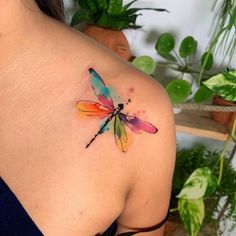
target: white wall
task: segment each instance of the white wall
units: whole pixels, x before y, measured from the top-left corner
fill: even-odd
[[[213,16],[211,9],[214,0],[180,0],[182,1],[174,0],[140,0],[134,5],[141,7],[149,7],[164,8],[168,9],[171,13],[166,13],[151,11],[142,11],[142,16],[138,17],[137,23],[144,26],[141,30],[133,31],[135,30],[126,30],[125,32],[130,43],[132,52],[137,56],[146,54],[157,58],[154,48],[155,43],[159,34],[166,32],[171,32],[175,34],[176,38],[180,40],[189,35],[194,36],[198,42],[198,50],[203,53],[209,43],[209,35]],[[236,67],[236,57],[235,55],[232,66]],[[221,61],[222,54],[221,56],[219,53],[217,61]],[[131,1],[125,0],[126,3]]]

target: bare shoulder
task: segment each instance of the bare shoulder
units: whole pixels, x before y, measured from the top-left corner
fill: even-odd
[[[91,155],[98,156],[98,161],[96,164],[106,163],[107,166],[113,167],[112,172],[113,176],[119,172],[119,176],[127,175],[130,183],[124,207],[118,219],[119,228],[117,233],[127,231],[131,228],[141,228],[155,225],[164,219],[168,210],[175,159],[175,131],[174,118],[170,101],[163,87],[156,81],[152,78],[145,75],[117,57],[95,42],[82,35],[73,32],[67,41],[71,44],[70,48],[77,53],[72,53],[72,57],[76,59],[72,67],[77,68],[80,64],[80,69],[75,71],[81,78],[81,82],[76,89],[76,100],[85,100],[96,101],[106,103],[110,111],[114,116],[114,120],[121,124],[119,128],[113,126],[112,130],[115,135],[115,141],[109,134],[103,134],[97,138],[89,148],[89,150],[79,150],[86,155]],[[86,119],[80,121],[82,135],[79,140],[84,146],[90,142],[98,131],[99,123],[95,118],[88,123]],[[109,96],[113,101],[114,108],[111,105],[110,98],[106,98],[106,100],[91,89],[91,81],[86,79],[89,78],[89,68],[92,68],[102,80],[102,84],[98,82],[98,86],[103,92],[108,97],[107,90],[102,86],[105,85],[110,91]],[[118,111],[121,119],[117,121],[114,114],[122,103],[122,111]],[[155,232],[155,235],[161,235],[161,229]],[[125,151],[121,146],[126,143]],[[108,111],[103,111],[99,114],[104,114]],[[106,172],[103,178],[107,178]],[[79,105],[86,105],[84,102]],[[123,186],[127,187],[126,182]]]
[[[163,87],[153,79],[134,70],[132,70],[126,74],[131,73],[127,82],[125,83],[128,88],[130,98],[132,102],[127,107],[128,112],[131,111],[131,114],[146,124],[147,123],[157,128],[157,132],[151,132],[148,128],[141,130],[135,134],[131,133],[132,145],[127,153],[127,157],[132,160],[130,169],[133,173],[133,184],[129,192],[124,210],[120,216],[118,221],[120,227],[118,232],[124,232],[129,230],[129,228],[139,228],[153,226],[164,219],[168,211],[170,196],[175,160],[175,147],[176,143],[174,119],[171,103]],[[161,235],[163,228],[155,231],[155,235]]]

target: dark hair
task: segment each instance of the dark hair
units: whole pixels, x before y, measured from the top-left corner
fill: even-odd
[[[46,14],[62,22],[64,22],[64,7],[63,0],[35,0],[35,1],[41,10]]]

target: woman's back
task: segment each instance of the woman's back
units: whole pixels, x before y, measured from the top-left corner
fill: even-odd
[[[0,98],[1,102],[0,119],[0,174],[9,186],[40,230],[46,235],[94,235],[105,230],[117,218],[119,223],[132,227],[145,227],[155,225],[165,217],[168,208],[174,160],[175,142],[173,120],[170,104],[162,88],[149,78],[137,71],[121,60],[83,35],[48,17],[25,9],[24,15],[20,15],[20,20],[29,20],[23,30],[18,34],[23,41],[14,43],[15,47],[7,44],[7,39],[14,35],[9,34],[3,35],[0,39],[6,47],[1,47],[3,57],[0,62]],[[96,70],[108,87],[115,91],[116,98],[131,102],[125,102],[124,112],[127,112],[151,123],[160,130],[155,134],[144,133],[138,135],[126,127],[131,144],[127,152],[123,153],[117,146],[114,139],[114,135],[111,130],[98,135],[94,142],[86,149],[87,145],[101,127],[101,119],[96,117],[86,117],[81,114],[76,107],[77,100],[85,100],[98,101],[91,85],[91,76],[89,72],[89,68]],[[119,231],[130,231],[125,227],[119,226]]]

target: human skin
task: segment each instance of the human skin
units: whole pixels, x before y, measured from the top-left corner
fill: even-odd
[[[0,99],[1,103],[0,116],[0,174],[13,191],[37,226],[47,236],[76,236],[80,235],[89,236],[104,232],[114,220],[118,218],[118,233],[129,231],[129,227],[147,227],[157,224],[166,216],[169,204],[175,157],[175,134],[174,121],[171,104],[165,91],[156,81],[140,72],[99,44],[80,33],[42,13],[33,0],[13,0],[0,0]],[[130,114],[136,114],[140,119],[150,122],[158,128],[158,132],[154,134],[145,133],[137,134],[126,128],[132,138],[132,143],[126,153],[121,152],[115,144],[113,135],[110,131],[100,135],[87,150],[86,145],[97,132],[101,124],[100,118],[84,118],[75,107],[78,100],[97,100],[92,90],[88,70],[91,66],[99,72],[108,87],[113,87],[124,101],[133,100],[123,109]],[[163,228],[149,233],[137,234],[141,236],[163,236]]]

